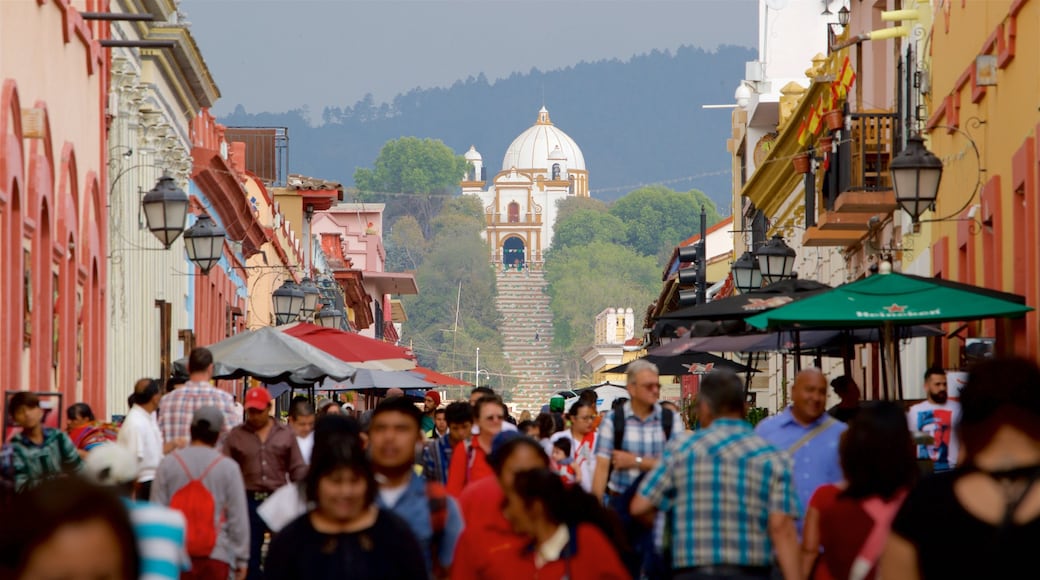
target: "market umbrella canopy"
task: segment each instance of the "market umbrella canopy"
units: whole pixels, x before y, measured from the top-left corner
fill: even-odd
[[[693,320],[722,320],[743,319],[766,310],[773,309],[831,289],[828,285],[805,279],[791,279],[778,282],[754,291],[673,311],[659,317],[660,321]]]
[[[659,374],[669,376],[678,376],[690,374],[703,374],[720,369],[728,369],[739,373],[754,372],[758,371],[745,365],[705,352],[697,352],[690,351],[672,356],[648,355],[637,360],[643,360],[655,364],[659,370]],[[622,365],[603,371],[605,373],[625,373],[630,363],[635,361],[631,361]]]
[[[759,328],[796,327],[839,328],[877,327],[887,323],[905,325],[1021,316],[1034,309],[1025,305],[1023,297],[969,285],[937,279],[896,273],[882,273],[858,280],[779,308],[747,318],[746,323]]]
[[[277,327],[284,333],[299,339],[359,368],[371,368],[379,370],[412,370],[416,365],[413,353],[408,349],[394,345],[384,341],[363,336],[359,334],[321,326],[305,322],[298,322]]]
[[[253,377],[266,382],[286,382],[296,385],[310,385],[328,378],[342,380],[351,377],[355,371],[355,367],[301,340],[270,327],[264,327],[256,330],[243,332],[207,347],[214,357],[214,379],[233,379],[245,377]],[[187,357],[174,362],[175,371],[187,376]]]
[[[417,366],[410,372],[420,375],[425,380],[438,386],[472,386],[469,382],[443,374],[428,368]]]
[[[347,381],[326,381],[317,389],[324,391],[358,390],[399,388],[404,389],[429,389],[437,387],[434,383],[426,381],[416,373],[409,371],[392,371],[369,369],[358,369],[353,377]]]
[[[690,336],[669,342],[651,350],[649,354],[663,356],[673,356],[687,351],[756,353],[760,352],[819,351],[836,351],[846,344],[878,343],[881,339],[881,330],[877,328],[860,328],[847,331],[828,329],[802,330],[797,333],[789,330],[725,336],[708,336],[704,337]],[[896,339],[941,336],[945,334],[939,327],[926,325],[916,325],[902,328],[898,331]]]

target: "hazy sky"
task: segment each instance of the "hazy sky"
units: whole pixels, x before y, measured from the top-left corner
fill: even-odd
[[[241,103],[249,112],[282,111],[307,105],[316,119],[325,105],[351,105],[369,91],[379,102],[416,87],[444,86],[483,72],[491,81],[536,67],[544,71],[593,60],[628,57],[655,49],[672,49],[685,44],[709,48],[722,44],[755,45],[757,0],[468,0],[464,1],[322,0],[182,0],[181,9],[192,23],[191,29],[222,94],[215,113],[222,115]]]

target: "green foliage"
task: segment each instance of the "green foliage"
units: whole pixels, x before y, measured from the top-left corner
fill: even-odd
[[[714,202],[703,193],[697,190],[681,193],[659,185],[653,185],[634,190],[614,203],[609,211],[626,225],[627,245],[644,256],[659,256],[667,249],[667,253],[682,240],[699,233],[699,219],[701,207],[706,209],[708,228],[721,220]]]
[[[404,340],[412,342],[420,363],[443,372],[471,371],[461,376],[468,381],[473,381],[476,348],[480,347],[481,366],[497,374],[510,375],[508,363],[502,354],[502,340],[498,329],[499,315],[495,305],[496,286],[494,272],[489,263],[486,243],[479,237],[484,224],[478,217],[479,203],[467,196],[450,199],[433,222],[434,235],[416,275],[420,292],[418,296],[405,297],[404,302],[409,319]],[[498,377],[492,375],[490,385],[495,388],[507,387]],[[454,332],[457,300],[459,304],[458,330]],[[461,300],[458,295],[461,281]]]
[[[571,247],[583,246],[596,242],[603,242],[611,244],[624,244],[627,240],[625,224],[617,217],[604,211],[598,211],[590,209],[580,209],[569,212],[564,218],[558,218],[554,226],[553,251],[559,251]]]
[[[390,233],[385,239],[384,243],[387,255],[386,267],[387,271],[402,271],[418,269],[422,262],[428,249],[427,242],[418,221],[412,216],[402,216],[391,226]]]
[[[461,179],[469,166],[468,162],[439,140],[404,137],[386,142],[372,168],[358,168],[354,175],[354,181],[364,200],[387,203],[384,219],[393,225],[402,215],[410,215],[416,218],[425,237],[430,238],[430,222],[439,212],[449,195],[456,190]]]
[[[573,213],[579,210],[588,210],[606,213],[608,210],[608,205],[601,200],[590,197],[569,196],[557,201],[557,208],[556,219],[557,223],[567,218]]]
[[[596,315],[606,307],[632,307],[638,312],[653,300],[659,290],[660,272],[654,258],[640,255],[628,247],[599,241],[583,246],[574,246],[555,251],[546,260],[545,267],[554,318],[554,344],[566,357],[578,358],[581,351],[593,344],[593,322]]]

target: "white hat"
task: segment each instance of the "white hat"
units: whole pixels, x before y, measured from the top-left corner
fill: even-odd
[[[92,449],[86,457],[83,474],[89,480],[97,484],[105,486],[113,486],[135,481],[138,474],[138,467],[136,455],[127,448],[116,443],[103,443]]]

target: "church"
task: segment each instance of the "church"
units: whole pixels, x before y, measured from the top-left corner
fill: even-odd
[[[474,146],[464,156],[472,167],[461,184],[462,193],[476,195],[481,199],[485,214],[485,238],[488,242],[491,262],[504,269],[541,269],[545,252],[551,245],[558,201],[571,196],[589,197],[588,174],[582,152],[574,140],[552,123],[547,109],[542,107],[534,124],[515,139],[505,153],[501,168],[488,186],[483,158]]]

